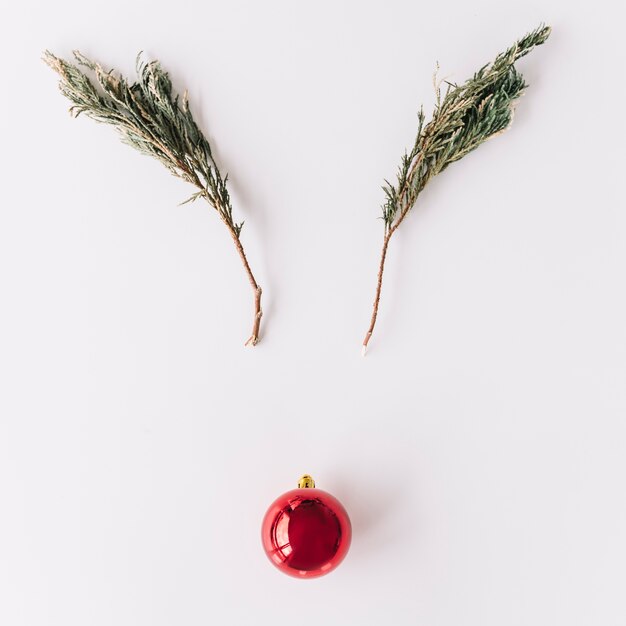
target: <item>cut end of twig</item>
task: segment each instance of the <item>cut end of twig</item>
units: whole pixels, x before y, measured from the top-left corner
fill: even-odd
[[[256,335],[251,335],[245,343],[244,346],[247,347],[254,347],[259,341],[259,337]]]
[[[368,345],[370,339],[372,335],[372,331],[370,329],[366,335],[363,341],[361,352],[361,356],[365,357],[367,353]]]

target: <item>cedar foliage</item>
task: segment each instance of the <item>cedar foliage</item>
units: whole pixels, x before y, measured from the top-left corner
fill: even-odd
[[[385,201],[381,208],[384,225],[384,236],[374,306],[369,328],[363,342],[364,353],[373,332],[379,307],[384,267],[389,240],[415,204],[420,193],[431,179],[489,139],[506,130],[512,122],[514,105],[527,86],[523,78],[514,65],[518,60],[546,41],[551,31],[550,27],[542,25],[518,41],[511,47],[497,56],[493,62],[482,67],[470,79],[459,85],[448,82],[444,95],[437,86],[436,103],[431,120],[426,125],[423,109],[418,113],[418,131],[412,149],[402,157],[395,184],[385,181],[384,187]]]
[[[158,160],[174,175],[193,185],[198,190],[183,203],[203,198],[215,209],[232,236],[254,292],[255,314],[252,334],[245,345],[258,343],[261,312],[260,304],[261,290],[252,273],[240,241],[243,222],[235,222],[231,200],[227,187],[228,175],[223,176],[215,161],[210,144],[198,126],[190,110],[187,92],[181,98],[173,92],[171,80],[158,61],[146,62],[138,55],[136,63],[137,81],[131,83],[124,77],[112,71],[105,71],[101,65],[89,59],[78,51],[74,52],[75,65],[46,51],[43,59],[60,77],[59,87],[61,92],[72,104],[69,112],[75,117],[84,114],[98,122],[112,125],[120,134],[123,141],[140,152]],[[95,83],[88,74],[95,78]]]

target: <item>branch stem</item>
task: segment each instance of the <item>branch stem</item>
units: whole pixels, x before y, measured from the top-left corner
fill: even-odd
[[[249,264],[243,247],[236,231],[231,225],[226,224],[236,247],[247,275],[254,294],[254,317],[251,335],[245,343],[244,346],[255,346],[258,342],[260,338],[260,327],[262,315],[261,300],[262,291],[253,274]]]
[[[376,291],[373,305],[373,309],[369,327],[367,332],[363,341],[362,353],[365,355],[369,341],[373,333],[377,318],[381,294],[384,269],[388,246],[389,242],[394,230],[389,230],[385,235],[382,248],[379,266]]]
[[[406,205],[396,222],[391,227],[386,230],[382,248],[377,279],[377,284],[370,325],[363,341],[362,348],[362,355],[365,356],[369,342],[373,333],[377,318],[382,288],[384,270],[389,242],[392,236],[408,212],[410,206]]]

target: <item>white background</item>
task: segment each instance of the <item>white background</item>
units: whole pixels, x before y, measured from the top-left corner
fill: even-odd
[[[626,624],[626,426],[626,351],[623,33],[616,3],[560,0],[443,2],[93,2],[28,0],[2,7],[0,298],[0,623],[4,626],[340,625],[511,626],[610,626]],[[163,61],[179,90],[188,88],[194,111],[230,177],[236,215],[247,222],[241,237],[264,293],[263,340],[255,350],[242,348],[251,324],[252,296],[230,238],[212,209],[201,203],[177,207],[192,191],[154,162],[121,144],[114,131],[87,118],[71,119],[52,72],[39,60],[45,47],[66,58],[73,48],[131,75],[138,50]],[[552,39],[518,64],[531,86],[518,106],[513,128],[447,170],[429,186],[391,244],[379,323],[366,359],[359,348],[369,319],[381,239],[382,179],[394,177],[401,153],[413,141],[418,106],[433,107],[432,73],[438,60],[442,76],[460,81],[543,20],[554,26]],[[354,544],[344,564],[334,574],[312,581],[291,580],[270,566],[259,544],[260,521],[267,505],[306,471],[344,503],[353,520]]]

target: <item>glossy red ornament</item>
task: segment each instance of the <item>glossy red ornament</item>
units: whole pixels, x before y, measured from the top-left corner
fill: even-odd
[[[310,578],[324,575],[336,568],[346,555],[351,542],[351,523],[346,511],[339,501],[330,494],[315,487],[313,479],[306,474],[299,480],[299,487],[284,494],[275,500],[266,513],[262,525],[262,535],[263,545],[268,557],[276,567],[285,573],[298,578]]]

